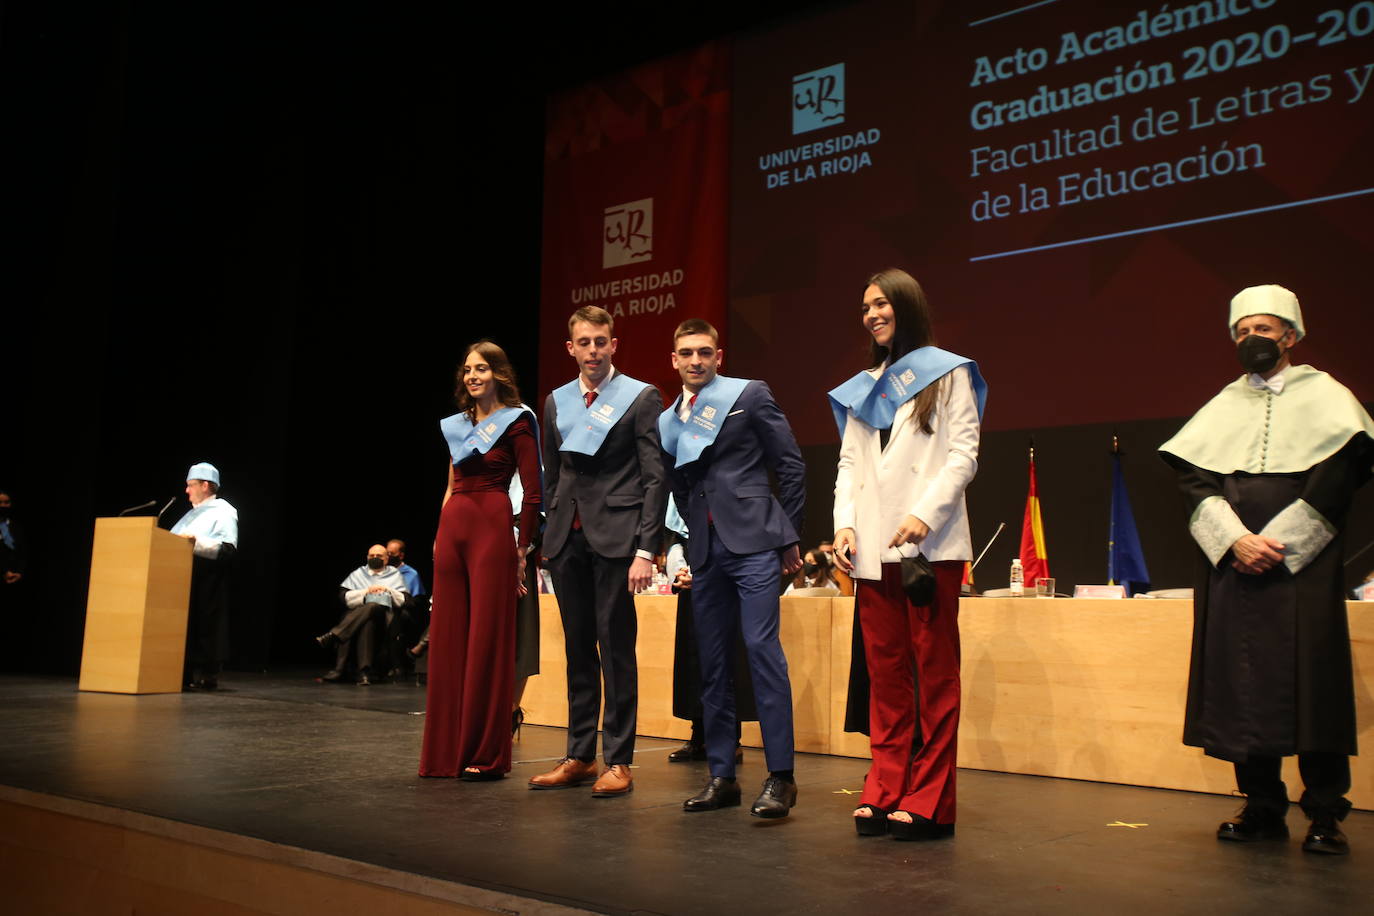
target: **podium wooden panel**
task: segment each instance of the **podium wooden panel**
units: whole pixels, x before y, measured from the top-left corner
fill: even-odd
[[[181,691],[193,553],[189,541],[158,528],[154,517],[102,518],[96,520],[80,678],[79,690],[130,694],[169,693]]]

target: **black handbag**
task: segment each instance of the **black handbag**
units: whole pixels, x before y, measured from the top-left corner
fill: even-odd
[[[926,607],[933,604],[936,588],[936,583],[933,568],[925,556],[918,554],[913,557],[903,557],[900,562],[903,589],[911,603],[918,607]]]

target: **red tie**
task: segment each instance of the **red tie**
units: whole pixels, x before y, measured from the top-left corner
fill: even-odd
[[[694,407],[695,403],[697,399],[697,395],[693,394],[689,400],[688,403],[689,410]]]
[[[598,392],[595,389],[584,393],[584,403],[588,409],[597,397]],[[580,513],[575,509],[574,518],[572,522],[572,530],[579,530],[583,527],[580,518]]]

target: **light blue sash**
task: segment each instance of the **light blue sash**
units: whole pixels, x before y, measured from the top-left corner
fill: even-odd
[[[750,380],[718,376],[700,391],[685,424],[680,420],[676,410],[671,407],[659,416],[659,431],[663,449],[676,458],[675,467],[681,467],[698,459],[704,450],[714,443],[727,414]]]
[[[593,456],[598,452],[610,431],[648,384],[618,372],[599,388],[597,397],[589,409],[586,405],[577,379],[555,390],[552,395],[557,409],[557,425],[563,441],[560,450]]]
[[[890,429],[898,408],[930,385],[960,366],[968,365],[980,420],[985,409],[987,386],[974,361],[935,347],[923,347],[908,353],[890,366],[876,381],[864,370],[828,393],[837,426],[842,440],[849,411],[875,429]]]
[[[441,419],[440,426],[451,453],[452,463],[457,464],[475,455],[485,454],[496,443],[515,420],[523,413],[529,413],[533,418],[533,412],[526,406],[508,407],[499,409],[475,426],[469,419],[466,411]]]

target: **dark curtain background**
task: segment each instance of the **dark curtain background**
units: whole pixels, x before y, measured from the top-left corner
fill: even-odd
[[[181,485],[190,462],[210,459],[224,474],[223,494],[241,512],[241,547],[234,585],[233,668],[314,657],[308,639],[338,616],[335,588],[375,541],[398,536],[412,543],[410,558],[425,577],[446,467],[436,420],[450,412],[454,370],[466,342],[487,335],[507,345],[522,378],[535,378],[530,316],[537,302],[541,93],[534,85],[503,94],[464,57],[474,40],[459,13],[417,15],[406,5],[331,4],[263,7],[166,3],[96,6],[6,5],[0,38],[5,90],[6,362],[11,370],[0,485],[11,489],[35,546],[33,568],[25,583],[43,634],[28,650],[9,653],[15,666],[73,673],[78,666],[93,519],[147,500],[180,497],[168,520],[187,509]],[[494,193],[492,184],[516,174],[531,176]]]

